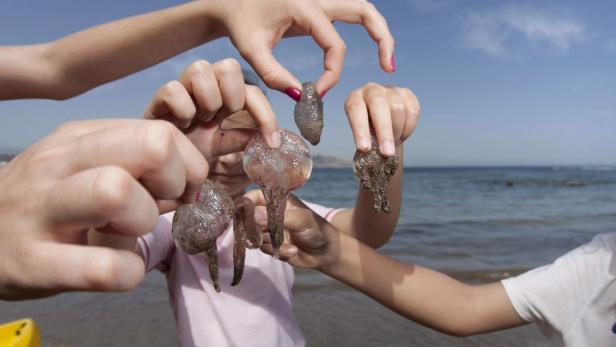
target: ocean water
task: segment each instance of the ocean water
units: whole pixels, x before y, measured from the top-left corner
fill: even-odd
[[[405,169],[401,216],[393,237],[380,251],[400,260],[433,268],[470,282],[494,281],[551,262],[560,255],[591,239],[597,233],[616,232],[616,167],[546,167],[542,168],[433,168]],[[309,346],[558,346],[558,342],[547,340],[533,325],[463,339],[446,336],[410,322],[350,288],[314,271],[298,270],[294,292],[295,311]],[[16,303],[0,302],[0,322],[32,316],[40,325],[45,346],[177,346],[173,316],[167,301],[167,291],[164,276],[152,271],[138,289],[129,293],[114,294],[92,293],[68,293],[49,299]],[[353,207],[358,185],[350,169],[319,169],[314,171],[310,180],[297,194],[303,199],[333,207]]]
[[[589,240],[598,233],[616,232],[616,167],[542,167],[533,168],[406,168],[404,173],[403,200],[399,222],[392,238],[382,251],[398,259],[456,273],[520,271],[547,263],[576,246]],[[321,169],[315,171],[309,182],[297,194],[303,199],[328,206],[343,207],[354,207],[358,184],[350,169]]]

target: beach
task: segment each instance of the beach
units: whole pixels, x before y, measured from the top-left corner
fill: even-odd
[[[481,283],[499,280],[551,262],[569,250],[592,239],[595,234],[616,231],[616,169],[609,167],[543,167],[539,168],[451,168],[405,169],[404,196],[401,216],[394,236],[380,251],[402,261],[434,268],[466,282]],[[467,338],[450,337],[415,324],[384,308],[369,298],[344,285],[313,271],[298,270],[294,290],[295,311],[309,346],[559,346],[558,342],[547,338],[533,325]],[[168,303],[165,280],[162,274],[152,271],[135,292],[115,294],[85,293],[66,293],[53,298],[23,302],[0,302],[0,321],[4,322],[24,317],[33,317],[40,327],[44,346],[177,346],[172,312]],[[317,169],[306,186],[298,194],[302,199],[334,207],[352,206],[358,187],[350,169]]]

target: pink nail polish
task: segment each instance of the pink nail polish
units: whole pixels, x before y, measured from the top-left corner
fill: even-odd
[[[392,72],[395,72],[396,70],[396,64],[395,55],[392,53],[390,60],[390,65],[392,69]]]
[[[330,89],[327,89],[325,90],[320,93],[320,97],[323,98],[325,95],[329,90]]]
[[[299,101],[301,97],[301,92],[297,89],[292,87],[285,89],[285,93],[291,98],[297,102]]]
[[[199,201],[201,193],[200,189],[196,194],[195,197],[195,201]]]

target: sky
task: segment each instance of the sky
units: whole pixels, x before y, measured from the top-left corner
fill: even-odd
[[[325,127],[321,143],[312,152],[351,159],[354,152],[354,144],[343,106],[348,93],[370,81],[407,87],[417,93],[422,109],[419,125],[405,146],[405,166],[587,165],[616,165],[616,26],[613,21],[616,5],[613,1],[567,1],[390,0],[373,2],[387,20],[397,43],[396,57],[398,69],[394,74],[385,74],[378,66],[376,46],[361,26],[336,23],[336,27],[349,48],[341,81],[325,98]],[[229,57],[237,58],[245,65],[227,38],[194,49],[151,68],[103,86],[67,101],[27,100],[0,102],[0,150],[26,148],[65,121],[98,118],[139,117],[155,91],[166,82],[177,78],[184,67],[201,58],[212,62]],[[8,0],[0,2],[0,45],[14,45],[47,42],[94,25],[179,4],[181,1],[145,0],[107,2],[103,1],[33,0],[29,1]],[[275,50],[276,58],[301,80],[316,80],[322,71],[322,53],[309,37],[282,40]],[[297,131],[292,116],[294,103],[288,97],[276,91],[269,91],[268,95],[282,127]]]

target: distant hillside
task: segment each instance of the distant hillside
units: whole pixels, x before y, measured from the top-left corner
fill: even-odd
[[[312,156],[313,164],[314,168],[351,168],[352,164],[350,160],[345,160],[332,156],[322,155],[316,154]]]

